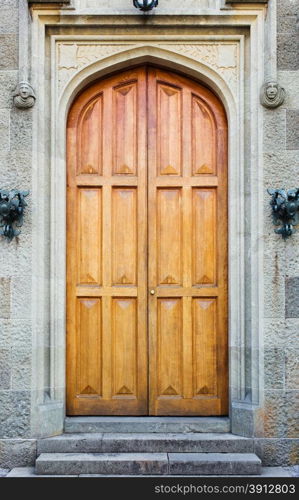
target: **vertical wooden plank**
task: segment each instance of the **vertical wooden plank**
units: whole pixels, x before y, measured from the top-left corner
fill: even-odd
[[[217,274],[218,290],[217,339],[217,376],[218,392],[221,396],[221,401],[219,413],[223,415],[228,414],[228,214],[228,205],[227,201],[228,181],[227,171],[228,155],[228,131],[225,116],[222,125],[218,127],[216,149],[217,153],[217,169],[219,184],[217,191],[217,237],[218,241],[217,250]]]
[[[186,289],[191,289],[192,283],[192,224],[190,224],[192,213],[192,188],[188,186],[184,186],[182,189],[183,196],[182,213],[183,238],[182,243],[182,256],[183,278],[183,287]],[[183,394],[186,399],[193,397],[193,375],[192,371],[193,361],[192,336],[192,299],[189,295],[182,298],[183,304],[183,320],[182,324],[183,332],[183,373],[184,389]]]
[[[216,190],[209,188],[199,188],[193,190],[193,242],[192,246],[193,268],[193,284],[201,285],[216,284],[217,278],[216,270],[217,266],[217,205]]]
[[[182,251],[183,287],[189,289],[192,287],[192,224],[190,224],[192,213],[192,187],[184,185],[183,179],[182,195]],[[183,382],[184,386],[183,391],[183,395],[186,400],[193,397],[193,359],[192,326],[192,298],[188,296],[182,297],[183,305],[183,319],[182,323],[183,333]],[[191,116],[192,110],[192,95],[188,86],[184,85],[182,90],[183,98],[183,122],[182,126],[183,142],[183,178],[189,180],[192,172],[191,166],[192,154],[191,128],[192,122]]]
[[[157,134],[157,117],[158,109],[156,73],[156,69],[150,68],[147,75],[148,125],[147,161],[148,167],[148,270],[148,290],[149,294],[148,305],[148,325],[149,365],[149,415],[156,415],[156,403],[159,392],[159,381],[157,376],[158,366],[158,355],[159,355],[157,338],[158,324],[157,283],[158,283],[157,262],[157,186],[156,178],[159,172],[158,168],[157,145],[158,141]]]
[[[180,175],[182,168],[182,98],[180,89],[163,83],[157,82],[158,101],[157,106],[157,130],[158,164],[158,175]]]
[[[122,285],[137,284],[137,255],[138,251],[137,244],[137,192],[136,188],[118,188],[114,187],[112,190],[112,218],[111,222],[112,230],[112,282],[114,285],[118,284]]]
[[[216,142],[215,123],[211,112],[200,97],[192,95],[192,171],[193,175],[216,174]]]
[[[112,328],[111,323],[111,296],[102,296],[103,306],[103,397],[108,401],[112,396],[112,387],[111,372],[112,356],[111,333]],[[111,186],[106,184],[103,188],[103,259],[102,263],[103,271],[103,287],[106,288],[111,287],[111,252],[106,250],[110,248],[111,236]]]
[[[103,97],[102,94],[95,97],[82,111],[80,116],[77,131],[78,153],[77,174],[96,174],[101,175],[102,171],[103,135]]]
[[[102,386],[103,400],[108,401],[112,398],[112,386],[111,373],[112,355],[111,334],[111,330],[112,300],[110,296],[103,296],[101,300],[102,300],[102,305],[103,317],[102,321],[103,327],[103,332],[102,336],[103,340],[103,381]],[[95,414],[102,414],[100,413],[92,413]]]
[[[77,363],[78,368],[77,373],[77,394],[81,397],[88,398],[102,395],[102,336],[101,313],[101,299],[79,299],[77,305],[77,343],[78,347],[77,354],[78,358]]]
[[[216,357],[217,337],[217,303],[215,298],[199,298],[193,299],[193,344],[194,354],[193,358],[194,396],[198,396],[203,397],[208,395],[217,396],[217,361]]]
[[[77,282],[81,284],[92,284],[101,285],[102,238],[101,232],[102,220],[102,214],[101,189],[82,188],[78,190],[78,234],[78,274]]]
[[[136,174],[137,158],[137,82],[126,83],[116,86],[113,90],[113,107],[112,111],[114,136],[113,137],[113,174],[127,174],[131,175]]]
[[[182,239],[181,206],[181,189],[159,189],[157,192],[157,254],[158,284],[165,285],[182,284]]]
[[[137,102],[138,117],[137,121],[138,135],[138,143],[137,147],[138,163],[136,172],[138,176],[137,209],[137,289],[138,293],[137,298],[137,354],[138,358],[137,371],[137,392],[139,404],[139,414],[148,414],[148,405],[149,391],[148,387],[149,381],[148,324],[148,247],[149,243],[148,238],[148,198],[147,194],[148,184],[148,177],[147,134],[148,125],[147,96],[147,68],[139,68]]]
[[[183,387],[182,372],[182,300],[177,298],[173,299],[165,298],[167,299],[158,299],[158,317],[157,332],[158,354],[158,370],[157,374],[158,380],[158,397],[171,398],[181,396]]]
[[[106,182],[102,189],[103,222],[102,223],[103,230],[102,274],[103,291],[112,285],[111,270],[111,185],[107,181],[111,180],[112,172],[112,140],[113,130],[111,116],[113,104],[112,84],[108,82],[103,87],[103,141],[104,145],[103,156],[103,176]],[[107,294],[102,297],[103,325],[103,401],[109,401],[112,396],[111,366],[112,360],[111,333],[111,309],[112,311],[111,297]]]
[[[112,300],[112,362],[113,366],[112,370],[113,376],[112,384],[113,388],[112,393],[114,398],[123,399],[132,398],[136,399],[137,389],[137,348],[138,344],[137,333],[137,316],[136,299],[118,298]]]

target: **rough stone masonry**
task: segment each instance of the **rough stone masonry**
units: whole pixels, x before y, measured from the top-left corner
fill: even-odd
[[[291,465],[298,462],[298,406],[299,346],[298,342],[299,322],[299,230],[286,241],[274,233],[266,188],[284,188],[299,187],[299,16],[297,0],[269,0],[267,10],[277,17],[270,22],[276,36],[272,40],[276,56],[277,81],[286,91],[286,99],[280,108],[263,110],[263,152],[264,178],[263,182],[264,202],[264,260],[263,269],[264,291],[264,321],[263,344],[264,388],[261,434],[255,436],[256,448],[265,465]],[[32,213],[36,202],[29,196],[25,220],[20,237],[10,243],[0,238],[0,468],[33,465],[36,457],[36,435],[32,421],[36,399],[42,390],[45,403],[50,398],[48,380],[43,388],[32,387],[32,373],[36,360],[43,359],[50,363],[51,343],[32,342],[32,263],[37,232],[49,233],[49,220],[46,216],[43,227],[32,226]],[[91,16],[98,3],[93,0],[48,1],[0,0],[0,189],[19,189],[31,191],[39,172],[39,163],[32,160],[32,138],[35,116],[34,108],[23,110],[13,106],[13,91],[24,76],[24,52],[28,51],[28,58],[25,64],[26,78],[36,80],[31,64],[31,32],[33,24],[31,8],[61,8],[60,13],[76,14],[76,7]],[[180,1],[172,0],[173,15],[200,13],[199,1],[186,1],[182,9]],[[116,2],[101,1],[103,12],[107,15],[110,3],[115,9],[114,14],[134,15],[128,0]],[[235,1],[203,0],[204,15],[209,15],[211,5],[222,16],[221,8],[234,8]],[[47,291],[51,280],[50,276],[39,275],[37,280],[43,280]],[[165,13],[162,0],[160,14]],[[47,292],[44,303],[49,305]],[[245,9],[245,2],[238,1]],[[37,94],[37,106],[41,97]],[[70,31],[75,27],[70,22]]]

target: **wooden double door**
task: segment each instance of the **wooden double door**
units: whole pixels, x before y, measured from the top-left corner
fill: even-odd
[[[228,407],[227,340],[227,124],[223,106],[211,91],[190,79],[152,67],[144,66],[109,77],[91,86],[78,96],[70,110],[67,129],[67,414],[73,415],[225,415]]]

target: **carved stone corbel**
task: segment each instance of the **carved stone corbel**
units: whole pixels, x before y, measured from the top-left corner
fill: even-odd
[[[32,87],[28,82],[24,81],[23,81],[18,84],[13,93],[13,100],[14,104],[17,108],[24,109],[30,108],[34,106],[36,98],[34,91]]]
[[[267,108],[275,108],[279,106],[284,102],[285,98],[285,89],[280,86],[275,80],[270,80],[265,82],[261,89],[260,96],[260,101],[263,106]]]

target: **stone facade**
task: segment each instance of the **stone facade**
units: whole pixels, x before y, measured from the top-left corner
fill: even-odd
[[[265,387],[265,424],[264,433],[265,439],[261,440],[266,462],[275,465],[282,461],[289,463],[298,461],[298,447],[292,439],[298,438],[298,373],[299,291],[298,286],[299,264],[299,232],[295,233],[292,238],[283,241],[274,234],[269,211],[265,218],[265,255],[264,259],[265,287],[264,373]],[[281,186],[287,188],[297,185],[299,177],[298,104],[299,62],[298,6],[294,0],[277,0],[277,79],[282,87],[286,89],[286,99],[280,108],[271,111],[265,110],[264,119],[267,130],[264,147],[264,178],[265,194],[267,188]],[[276,136],[276,147],[272,142]]]
[[[242,94],[248,107],[239,117],[246,126],[251,112],[251,137],[258,129],[263,131],[263,144],[254,152],[247,136],[244,142],[244,184],[253,186],[251,190],[244,189],[244,206],[252,215],[251,224],[243,227],[244,260],[240,265],[243,270],[244,292],[241,323],[245,336],[231,343],[230,359],[236,373],[231,372],[232,414],[232,432],[256,437],[256,452],[262,457],[265,465],[289,465],[298,462],[298,423],[296,412],[298,404],[299,258],[299,231],[285,241],[274,231],[266,188],[299,188],[299,90],[298,7],[296,0],[272,0],[235,6],[233,1],[215,0],[201,0],[171,1],[166,8],[162,1],[154,14],[148,14],[147,41],[141,39],[146,29],[133,21],[139,14],[129,0],[115,0],[99,2],[95,0],[74,0],[62,2],[28,2],[24,0],[0,0],[0,188],[29,190],[28,205],[20,237],[9,243],[1,237],[0,244],[0,467],[32,465],[36,455],[36,438],[62,433],[64,412],[64,341],[59,334],[64,327],[64,317],[59,305],[63,299],[63,280],[53,266],[55,231],[52,220],[59,205],[52,204],[48,193],[57,194],[63,204],[63,191],[56,191],[60,179],[55,179],[54,159],[60,168],[63,157],[59,143],[56,158],[51,158],[51,145],[45,133],[56,103],[61,102],[67,111],[67,99],[92,77],[92,71],[109,73],[109,64],[122,67],[121,53],[126,45],[128,61],[137,51],[141,60],[161,59],[163,51],[169,51],[173,66],[189,62],[188,72],[192,75],[202,67],[204,77],[212,81],[214,75],[223,79],[223,94],[231,92],[243,112]],[[264,53],[259,54],[258,83],[274,76],[287,93],[284,103],[276,109],[263,108],[244,86],[249,86],[251,66],[248,61],[249,35],[234,16],[228,29],[223,23],[219,30],[203,28],[204,39],[198,40],[198,29],[212,17],[220,22],[225,15],[243,14],[248,27],[255,11],[258,20],[255,29],[264,32]],[[21,80],[27,80],[33,85],[37,100],[34,108],[18,109],[13,106],[13,91]],[[87,17],[105,15],[101,26],[103,38],[96,41]],[[167,39],[167,27],[177,23],[183,29],[179,39]],[[125,24],[122,32],[118,29],[119,39],[113,39],[113,19],[118,15]],[[256,172],[250,166],[249,157],[255,153],[263,171]],[[256,213],[262,214],[262,228],[255,234],[254,217]],[[45,40],[38,39],[38,28],[44,22],[48,26]],[[52,101],[44,94],[45,86],[51,90]],[[159,27],[159,14],[165,16],[163,27]],[[76,35],[75,24],[79,21],[83,26]],[[58,253],[63,254],[62,242],[57,241]],[[261,287],[263,300],[255,304]],[[57,117],[58,126],[64,127],[63,118]],[[245,361],[242,369],[238,363],[240,358]],[[51,131],[64,136],[64,130]],[[258,200],[259,206],[253,206],[252,199]],[[135,42],[129,40],[130,28]],[[191,22],[187,15],[197,16]]]

